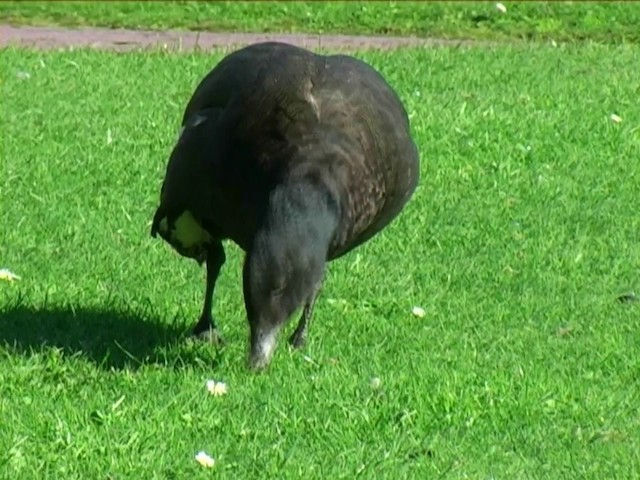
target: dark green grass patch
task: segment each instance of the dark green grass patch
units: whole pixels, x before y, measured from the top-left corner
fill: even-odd
[[[495,2],[244,2],[237,1],[217,2],[186,1],[174,2],[14,2],[0,2],[0,21],[29,25],[95,26],[122,28],[179,29],[225,31],[335,33],[389,35],[505,40],[524,39],[566,41],[592,40],[600,42],[640,42],[640,9],[635,2],[503,2],[508,10],[504,13],[498,10]]]
[[[432,49],[361,55],[384,73],[406,102],[423,160],[421,185],[401,218],[376,239],[331,266],[305,352],[291,352],[282,341],[267,373],[253,376],[245,368],[247,330],[241,294],[241,253],[231,245],[218,289],[215,310],[227,345],[218,350],[185,339],[200,310],[205,273],[148,234],[167,157],[185,104],[198,81],[221,56],[200,54],[3,51],[2,162],[0,168],[0,265],[23,277],[19,282],[0,282],[0,474],[1,478],[300,478],[619,478],[631,478],[640,468],[640,304],[617,302],[618,294],[640,290],[640,233],[638,160],[640,156],[639,57],[636,47],[589,47],[573,48]],[[228,382],[229,393],[222,397],[209,396],[203,384],[209,378]],[[193,458],[202,449],[217,458],[213,472],[205,471]],[[426,309],[424,319],[410,314],[414,304]]]

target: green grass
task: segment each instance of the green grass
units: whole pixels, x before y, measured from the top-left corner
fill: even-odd
[[[2,163],[0,173],[0,265],[22,276],[21,281],[0,284],[0,477],[9,479],[334,478],[445,478],[574,479],[633,478],[640,469],[640,310],[638,304],[618,304],[616,295],[640,289],[639,199],[640,113],[638,109],[640,56],[634,46],[591,46],[558,48],[525,46],[494,49],[440,49],[361,54],[386,75],[406,102],[422,157],[422,180],[414,198],[397,222],[361,249],[332,264],[304,353],[291,352],[282,340],[267,373],[253,376],[244,368],[248,329],[241,296],[241,254],[232,244],[218,288],[215,309],[227,346],[220,350],[187,342],[184,337],[199,314],[205,273],[148,234],[166,161],[185,105],[196,83],[221,56],[210,54],[3,51]],[[229,383],[229,395],[212,398],[203,387],[209,377]],[[218,460],[213,472],[202,469],[193,458],[202,449]],[[414,304],[426,309],[425,319],[411,316]],[[379,389],[369,386],[373,376],[382,379]],[[612,112],[622,117],[621,124],[610,121]]]
[[[292,32],[413,35],[421,36],[502,40],[523,39],[567,41],[586,40],[613,43],[640,41],[640,7],[635,2],[504,2],[508,11],[504,14],[496,9],[494,2],[221,2],[33,2],[0,2],[0,21],[21,24],[120,27],[134,28],[272,32]]]

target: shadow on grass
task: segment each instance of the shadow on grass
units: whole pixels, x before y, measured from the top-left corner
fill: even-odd
[[[143,365],[155,364],[176,367],[196,363],[208,363],[209,368],[214,367],[207,358],[198,358],[198,350],[178,348],[189,343],[185,339],[188,330],[188,326],[164,324],[146,315],[121,309],[105,310],[65,307],[51,307],[37,308],[26,306],[15,306],[0,310],[0,343],[17,354],[29,356],[50,348],[60,348],[65,356],[77,356],[88,359],[103,369],[135,369]],[[212,363],[217,364],[217,358]]]

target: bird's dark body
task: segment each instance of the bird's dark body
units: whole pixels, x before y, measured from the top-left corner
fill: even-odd
[[[182,254],[207,262],[209,276],[216,277],[224,260],[224,252],[215,254],[222,239],[230,239],[247,252],[244,273],[245,301],[252,331],[252,366],[261,367],[268,363],[273,345],[258,345],[271,342],[280,325],[300,306],[306,306],[297,337],[305,337],[304,315],[310,316],[324,273],[325,263],[344,255],[382,230],[400,213],[418,185],[419,155],[411,136],[408,117],[401,101],[379,73],[359,59],[341,55],[322,56],[290,45],[270,42],[245,47],[224,58],[200,83],[183,113],[183,131],[169,161],[152,233],[158,232]],[[187,250],[170,233],[175,220],[186,210],[212,238]],[[165,230],[159,224],[164,218],[168,222]],[[210,259],[222,255],[221,262]],[[261,326],[273,325],[273,331]]]

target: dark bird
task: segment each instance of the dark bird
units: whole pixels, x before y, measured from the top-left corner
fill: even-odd
[[[220,341],[212,313],[212,301],[216,280],[226,259],[222,241],[230,239],[244,250],[243,293],[250,330],[249,366],[260,370],[270,363],[279,330],[301,306],[302,315],[290,341],[295,348],[304,345],[315,302],[324,279],[327,264],[372,238],[398,216],[415,191],[419,176],[419,154],[411,135],[408,115],[397,94],[373,67],[348,55],[322,55],[284,43],[268,42],[247,46],[224,57],[198,85],[184,112],[180,137],[172,150],[161,189],[160,202],[152,223],[151,236],[158,234],[180,254],[206,264],[207,276],[203,310],[193,335]]]

